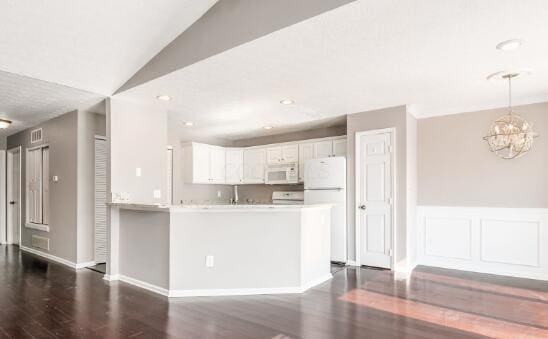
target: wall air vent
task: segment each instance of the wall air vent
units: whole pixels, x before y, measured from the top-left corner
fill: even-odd
[[[31,143],[34,143],[42,141],[42,135],[43,137],[42,128],[38,128],[40,129],[32,130],[31,133]]]
[[[32,247],[41,249],[49,251],[49,238],[42,237],[34,235],[32,237]]]

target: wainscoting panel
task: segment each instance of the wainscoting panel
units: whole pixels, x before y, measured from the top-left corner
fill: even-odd
[[[548,280],[548,209],[479,208],[463,207],[419,206],[417,216],[417,246],[418,264],[423,265],[537,279]]]

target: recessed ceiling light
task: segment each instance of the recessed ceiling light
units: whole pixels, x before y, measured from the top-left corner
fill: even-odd
[[[499,44],[496,45],[496,48],[503,51],[508,51],[513,50],[519,48],[522,44],[523,43],[521,39],[510,39],[512,40],[507,40],[499,43]]]
[[[159,100],[165,101],[169,101],[172,100],[172,97],[171,97],[167,95],[158,95],[156,98]]]
[[[0,129],[4,129],[10,126],[12,122],[8,120],[4,119],[0,119]]]
[[[184,122],[184,125],[190,127],[194,125],[194,123],[190,121],[186,121],[188,122]]]
[[[280,101],[281,104],[286,105],[290,105],[294,103],[294,100],[288,99],[284,99]]]
[[[274,129],[273,128],[273,126],[264,126],[263,129],[268,130]]]

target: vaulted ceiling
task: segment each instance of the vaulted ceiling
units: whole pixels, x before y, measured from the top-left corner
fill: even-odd
[[[277,9],[284,27],[264,28],[266,24],[255,18],[250,20],[253,26],[263,30],[261,34],[248,34],[240,40],[234,38],[230,17],[216,22],[212,8],[226,8],[222,12],[233,16],[238,4],[248,4],[260,13],[260,6],[273,6],[271,2],[216,0],[146,0],[46,1],[19,0],[0,2],[0,116],[15,120],[14,126],[3,132],[8,134],[74,108],[91,106],[125,85],[116,95],[146,104],[158,103],[156,97],[162,93],[174,98],[162,104],[182,135],[190,130],[182,122],[193,121],[192,133],[231,139],[245,138],[337,123],[344,114],[406,104],[418,118],[504,106],[506,102],[506,84],[486,81],[486,75],[500,70],[522,68],[533,69],[532,76],[515,81],[515,100],[516,104],[548,101],[548,47],[547,2],[543,0],[356,0],[324,0],[324,8],[311,10],[310,17],[302,16],[303,6],[296,4],[315,3],[308,0],[297,3],[279,0],[276,4],[288,4]],[[210,54],[198,53],[212,37],[199,34],[199,28],[215,22],[226,31],[219,48]],[[519,50],[505,52],[494,49],[497,42],[519,37],[525,42]],[[280,105],[280,99],[294,99],[294,105]],[[162,58],[167,52],[172,63],[167,66]],[[261,127],[267,125],[276,127],[268,132]],[[183,63],[189,52],[190,62]],[[187,54],[176,54],[186,49]]]
[[[157,0],[153,1],[139,0],[103,0],[85,1],[63,0],[50,1],[40,0],[9,0],[0,2],[0,80],[0,116],[14,121],[14,125],[4,132],[10,134],[28,126],[81,106],[89,106],[89,99],[99,101],[111,94],[124,83],[162,49],[199,18],[214,4],[217,0]]]

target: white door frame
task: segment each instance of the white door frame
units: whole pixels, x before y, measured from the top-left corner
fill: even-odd
[[[21,247],[21,240],[22,236],[21,234],[22,228],[21,226],[22,222],[21,191],[21,180],[22,174],[21,170],[22,166],[22,146],[18,146],[7,150],[6,173],[6,198],[11,197],[12,187],[12,170],[13,154],[19,152],[19,186],[18,205],[19,223],[19,244]],[[6,244],[11,244],[13,243],[12,239],[14,230],[11,224],[11,210],[9,202],[9,199],[6,199]]]
[[[361,145],[360,140],[362,136],[386,133],[391,133],[393,152],[391,152],[391,168],[392,176],[391,195],[394,203],[391,205],[392,239],[391,271],[395,269],[395,261],[397,248],[396,244],[397,226],[397,219],[395,216],[398,202],[396,193],[397,191],[397,182],[395,170],[397,167],[396,158],[397,160],[396,133],[396,128],[394,127],[382,129],[370,130],[356,132],[355,137],[355,200],[354,204],[355,214],[355,229],[356,261],[357,265],[361,267],[361,234],[360,213],[358,206],[360,198],[360,186],[361,170],[360,166],[361,160]]]
[[[96,234],[97,224],[96,193],[97,182],[96,167],[96,160],[97,156],[96,143],[98,140],[108,142],[107,137],[105,136],[95,134],[94,137],[94,212],[93,217],[94,215],[93,232],[93,256],[95,264],[102,263],[97,260],[97,256],[96,245],[97,241]],[[106,222],[107,236],[106,242],[107,248],[107,257],[106,261],[108,261],[108,221],[104,221]],[[106,176],[108,177],[108,164],[106,164],[107,168],[107,172]],[[108,155],[107,157],[107,163],[108,161]],[[108,144],[106,145],[108,149]],[[108,196],[106,200],[108,201]],[[108,210],[108,204],[107,207]],[[107,214],[108,217],[108,211]],[[108,187],[108,182],[107,185]]]

